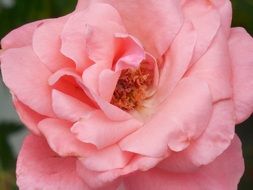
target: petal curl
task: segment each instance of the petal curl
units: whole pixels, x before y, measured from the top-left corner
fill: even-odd
[[[223,101],[216,103],[213,107],[213,111],[212,116],[208,125],[206,129],[200,137],[194,142],[192,142],[191,146],[186,150],[188,155],[191,159],[193,163],[197,165],[197,166],[210,163],[226,149],[230,144],[234,136],[235,132],[234,133],[235,127],[235,117],[234,108],[233,104],[231,100]]]
[[[114,61],[116,62],[115,65],[115,71],[123,70],[124,69],[133,68],[135,69],[139,67],[141,62],[146,58],[144,57],[146,57],[144,48],[143,48],[141,43],[134,37],[127,34],[118,33],[116,34],[115,35],[115,42],[117,46],[117,48],[115,50],[115,56]]]
[[[53,90],[52,95],[52,101],[53,109],[58,118],[59,118],[73,122],[75,122],[79,120],[83,117],[86,117],[95,109],[75,98],[61,92],[57,90]]]
[[[66,156],[86,157],[92,154],[96,149],[95,147],[89,144],[84,143],[80,141],[71,133],[70,129],[71,123],[69,123],[63,120],[56,119],[50,118],[49,118],[42,120],[38,125],[38,127],[41,132],[45,137],[51,149],[61,156],[65,157]]]
[[[128,163],[132,156],[132,153],[122,151],[118,145],[116,144],[111,146],[110,146],[103,149],[99,150],[90,156],[86,158],[80,158],[80,160],[84,165],[87,169],[98,172],[105,172],[116,169],[121,168],[122,168]]]
[[[50,76],[48,80],[49,85],[53,86],[51,87],[66,94],[83,102],[88,105],[93,106],[93,104],[90,98],[89,99],[89,94],[85,93],[87,92],[83,84],[81,76],[73,69],[69,68],[63,68],[59,70],[51,75]]]
[[[235,133],[235,117],[233,101],[231,100],[227,100],[218,102],[213,105],[213,112],[210,120],[208,125],[205,130],[199,138],[191,142],[191,145],[186,149],[184,151],[173,154],[163,162],[161,167],[166,167],[166,170],[172,172],[188,172],[194,170],[202,165],[206,165],[210,163],[217,157],[223,153],[228,147],[230,145]]]
[[[253,74],[252,76],[253,70],[253,38],[242,28],[236,28],[231,30],[231,33],[229,41],[229,46],[231,58],[233,75],[233,97],[235,104],[236,115],[237,119],[237,123],[241,123],[251,115],[253,111]]]
[[[93,144],[100,149],[105,147],[116,143],[121,139],[125,137],[139,128],[143,124],[133,118],[125,121],[112,121],[106,117],[102,111],[95,111],[89,115],[88,118],[83,119],[74,124],[74,125],[71,130],[72,132],[76,134],[77,138],[86,143],[91,143]]]
[[[98,87],[99,95],[106,101],[110,102],[112,98],[114,92],[119,78],[120,76],[120,72],[115,72],[111,70],[107,69],[101,72],[99,76]]]

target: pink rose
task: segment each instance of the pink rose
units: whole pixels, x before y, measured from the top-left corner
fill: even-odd
[[[227,0],[125,0],[79,0],[76,10],[68,15],[60,18],[42,20],[25,25],[11,32],[2,40],[1,67],[4,82],[10,89],[16,109],[22,121],[32,133],[25,140],[17,161],[17,184],[21,190],[89,190],[93,189],[114,190],[120,188],[129,190],[235,190],[244,169],[240,141],[234,134],[235,125],[243,121],[250,116],[253,110],[253,40],[243,28],[230,28],[231,18],[231,3]]]

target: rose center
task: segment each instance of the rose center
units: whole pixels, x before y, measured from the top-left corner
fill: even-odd
[[[128,69],[122,70],[113,95],[111,102],[114,105],[125,111],[129,111],[140,108],[142,104],[142,103],[147,97],[147,92],[153,82],[153,76],[150,71],[150,70],[146,69],[141,63],[141,66],[137,69]]]

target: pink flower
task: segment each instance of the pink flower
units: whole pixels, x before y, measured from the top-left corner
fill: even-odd
[[[114,0],[79,0],[76,10],[68,15],[60,18],[42,20],[25,25],[11,32],[2,40],[1,67],[4,82],[10,89],[16,109],[21,119],[32,133],[25,140],[17,162],[17,184],[21,190],[88,190],[92,189],[115,190],[120,186],[127,190],[235,190],[244,169],[240,141],[234,134],[235,125],[243,121],[250,116],[253,110],[253,40],[243,28],[230,28],[231,18],[231,3],[227,0],[137,0],[118,1]]]

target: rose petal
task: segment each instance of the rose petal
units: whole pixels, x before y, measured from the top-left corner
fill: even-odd
[[[73,67],[71,60],[62,55],[60,51],[61,46],[61,42],[60,35],[63,29],[63,27],[68,17],[69,16],[67,16],[59,18],[50,20],[40,25],[35,31],[33,37],[33,49],[34,51],[40,59],[50,70],[54,72],[61,68],[68,67]]]
[[[198,166],[200,165],[207,164],[214,160],[218,156],[229,146],[234,136],[235,119],[234,114],[234,109],[233,104],[231,100],[223,101],[216,103],[213,107],[213,113],[209,123],[206,129],[200,137],[199,139],[192,143],[190,147],[186,150],[188,155],[191,159],[194,164]]]
[[[186,0],[182,7],[186,19],[191,21],[198,35],[195,51],[192,62],[194,63],[206,52],[216,35],[220,27],[221,23],[221,21],[220,16],[218,11],[209,1],[195,0]]]
[[[132,156],[132,153],[122,151],[118,145],[113,145],[106,148],[99,150],[90,156],[91,157],[80,159],[80,160],[84,165],[86,168],[90,170],[99,172],[111,170],[119,168],[122,168],[128,163]]]
[[[82,178],[90,187],[95,189],[98,190],[118,190],[121,180],[119,179],[115,179],[114,175],[107,175],[107,173],[101,172],[97,172],[89,170],[85,167],[81,161],[78,161],[77,164],[77,171],[78,173]]]
[[[139,1],[131,0],[125,1],[103,0],[93,0],[90,2],[104,2],[109,4],[116,8],[122,18],[128,32],[132,35],[136,37],[141,41],[144,46],[144,48],[156,58],[162,55],[166,51],[178,32],[183,22],[183,17],[180,11],[180,2],[176,0],[165,1],[163,0],[158,0],[154,1],[150,0],[137,0]],[[84,10],[87,6],[86,0],[78,0],[77,10]]]
[[[78,162],[77,165],[78,166],[77,170],[79,174],[86,182],[88,184],[92,187],[96,188],[101,186],[101,190],[105,190],[108,186],[112,186],[112,189],[119,186],[119,185],[122,180],[120,179],[124,178],[124,176],[128,174],[139,170],[146,171],[153,167],[164,158],[157,158],[147,157],[138,155],[133,158],[130,161],[125,167],[102,172],[91,171],[86,168],[83,164],[82,162]],[[122,187],[118,188],[122,190]],[[107,190],[111,190],[110,188]]]
[[[106,101],[110,102],[112,98],[114,92],[119,78],[120,76],[120,72],[115,72],[111,70],[107,69],[101,72],[99,76],[99,81],[98,87],[99,95]]]
[[[87,90],[86,89],[83,84],[81,76],[74,70],[70,68],[63,68],[54,73],[49,77],[48,82],[52,87],[53,88],[77,99],[92,107],[94,105],[91,100]]]
[[[207,82],[209,86],[212,93],[213,99],[213,103],[224,99],[228,99],[232,97],[232,87],[231,80],[232,74],[230,62],[230,56],[228,51],[228,47],[227,40],[224,34],[220,28],[217,34],[212,43],[205,54],[196,62],[188,72],[186,76],[196,77]]]
[[[26,138],[23,145],[17,161],[17,183],[20,190],[48,189],[55,189],[59,190],[74,189],[90,190],[86,184],[82,180],[78,175],[76,171],[76,159],[72,157],[63,158],[56,155],[48,146],[46,142],[43,138],[31,135]]]
[[[134,37],[127,34],[122,34],[119,33],[115,34],[115,40],[118,47],[116,49],[114,61],[116,62],[115,65],[115,71],[132,68],[135,69],[139,67],[141,63],[145,58],[146,57],[145,52],[145,51],[139,41],[135,38]]]
[[[31,48],[32,47],[24,47],[17,49],[11,49],[4,52],[1,56],[1,68],[4,82],[21,102],[28,106],[32,109],[41,114],[53,117],[54,115],[52,108],[51,93],[51,88],[48,84],[47,80],[51,73],[40,61]]]
[[[192,163],[192,161],[186,153],[187,149],[186,150],[179,152],[171,152],[171,154],[165,159],[160,162],[157,166],[157,168],[159,168],[168,172],[177,173],[189,173],[194,172],[199,168],[199,164],[198,166]]]
[[[227,100],[225,101],[219,101],[213,105],[213,113],[208,125],[205,130],[199,138],[191,142],[190,146],[182,152],[174,153],[161,164],[161,167],[166,168],[167,171],[174,172],[192,172],[197,168],[202,165],[206,165],[213,161],[217,157],[224,152],[231,143],[234,136],[235,121],[233,100]]]
[[[32,44],[32,37],[34,32],[40,24],[41,25],[44,21],[45,23],[45,20],[42,20],[38,21],[26,24],[12,31],[5,36],[1,41],[1,45],[2,49],[17,48],[27,46]]]
[[[167,53],[166,53],[163,67],[160,76],[159,82],[159,86],[155,95],[155,98],[158,104],[163,101],[167,97],[183,76],[189,67],[191,60],[192,59],[197,36],[196,37],[196,32],[193,26],[190,22],[185,22],[179,33],[173,42],[170,48]],[[181,45],[184,44],[183,46]]]
[[[94,146],[84,143],[76,139],[74,135],[71,133],[70,129],[71,123],[69,123],[65,121],[57,119],[48,118],[41,121],[38,125],[38,127],[42,134],[45,136],[48,143],[52,150],[53,150],[59,155],[65,157],[65,156],[69,156],[86,157],[93,153],[96,150]]]
[[[106,66],[106,68],[110,68],[112,65],[115,58],[115,51],[117,51],[117,44],[115,41],[115,33],[126,33],[126,32],[121,22],[122,21],[118,19],[118,21],[110,20],[110,22],[107,21],[109,20],[103,20],[104,25],[101,24],[97,26],[96,27],[96,23],[91,23],[97,21],[90,21],[88,26],[90,30],[89,34],[87,36],[86,42],[88,57],[96,63],[99,64]],[[116,18],[120,16],[116,12],[112,7],[108,6],[108,11],[113,12],[110,14],[114,13]],[[105,15],[97,15],[97,17],[101,17],[100,20],[105,19]]]
[[[78,0],[75,11],[81,11],[86,9],[90,4],[91,3],[90,0]]]
[[[138,129],[142,124],[138,121],[133,118],[125,121],[116,122],[118,121],[112,121],[105,116],[103,112],[99,111],[96,111],[91,113],[88,117],[88,118],[83,119],[76,123],[74,125],[71,130],[72,132],[76,134],[77,138],[86,143],[91,143],[93,144],[100,149],[105,147],[116,143],[121,139],[131,133]]]
[[[64,119],[72,122],[76,122],[77,121],[83,117],[87,117],[89,113],[93,111],[95,109],[77,99],[72,97],[57,90],[53,90],[52,95],[52,103],[53,109],[58,118]]]
[[[211,0],[214,5],[218,10],[221,18],[221,25],[223,29],[223,30],[226,34],[227,35],[231,34],[230,33],[232,17],[232,5],[230,0]]]
[[[103,65],[98,64],[94,64],[85,69],[82,75],[83,84],[93,93],[95,93],[98,97],[99,93],[98,91],[99,85],[99,76],[102,71],[106,69],[107,68]]]
[[[100,107],[107,117],[113,121],[122,121],[127,120],[132,118],[133,116],[117,107],[118,106],[115,106],[97,97],[96,100],[96,101]]]
[[[131,68],[138,68],[140,64],[145,58],[145,53],[143,49],[136,39],[130,36],[125,34],[121,34],[117,33],[113,42],[115,41],[115,50],[109,50],[113,53],[112,57],[114,57],[113,61],[115,65],[110,64],[106,63],[107,64],[101,64],[101,62],[92,65],[85,69],[82,76],[85,86],[91,91],[96,94],[100,96],[109,103],[111,99],[120,74],[120,70]],[[113,68],[116,72],[110,70]],[[91,52],[93,50],[89,48]],[[94,50],[95,53],[98,50]],[[106,85],[109,83],[111,85]],[[109,62],[112,62],[110,59]]]
[[[251,115],[253,111],[253,91],[252,93],[253,85],[253,53],[252,55],[253,49],[253,38],[243,29],[241,28],[231,29],[231,33],[229,41],[229,45],[232,64],[233,76],[233,96],[235,103],[236,116],[237,118],[237,123],[241,123]]]
[[[193,78],[186,78],[180,82],[166,102],[161,106],[159,111],[153,116],[147,124],[137,131],[129,135],[120,142],[120,146],[123,150],[153,157],[162,157],[167,153],[168,147],[174,151],[181,151],[189,145],[190,141],[195,139],[200,136],[208,123],[210,116],[211,116],[212,106],[211,98],[209,89],[206,83]]]
[[[104,99],[96,95],[95,93],[91,92],[90,93],[93,99],[98,105],[100,108],[104,113],[107,117],[113,121],[122,121],[127,120],[132,118],[133,116],[117,107],[104,100]]]
[[[32,110],[21,102],[14,96],[13,99],[13,103],[19,116],[21,120],[29,130],[30,130],[35,134],[39,135],[40,133],[40,132],[37,126],[38,123],[46,117],[44,116],[43,116]]]
[[[136,173],[127,177],[124,181],[125,186],[126,190],[152,190],[156,189],[163,190],[171,189],[176,190],[214,190],[224,190],[237,189],[238,182],[243,173],[244,168],[243,165],[243,160],[240,142],[238,138],[235,138],[232,143],[230,147],[220,156],[216,160],[210,164],[206,166],[200,167],[197,171],[190,173],[173,173],[167,172],[161,169],[154,169],[149,171]]]
[[[113,60],[114,48],[114,33],[121,32],[126,32],[122,26],[120,17],[115,9],[109,5],[98,3],[100,4],[92,4],[89,8],[84,11],[74,13],[68,20],[65,25],[64,29],[62,33],[62,53],[73,60],[74,60],[77,66],[77,69],[81,71],[91,65],[89,58],[97,63],[102,62],[101,64],[106,65],[111,65]]]
[[[153,168],[160,162],[166,158],[169,154],[163,157],[156,157],[158,158],[144,156],[142,155],[137,155],[132,159],[131,160],[124,168],[120,169],[119,170],[119,176],[125,176],[125,175],[133,173],[137,171],[147,171]]]

